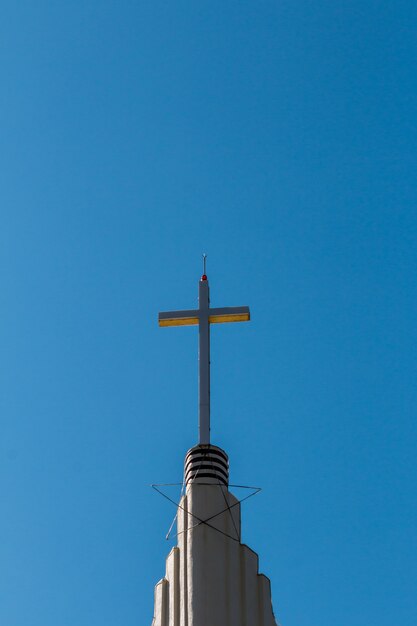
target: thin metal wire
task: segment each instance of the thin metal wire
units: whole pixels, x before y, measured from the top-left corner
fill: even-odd
[[[178,511],[177,511],[167,533],[165,538],[167,539],[165,540],[169,540],[171,533],[178,516]]]
[[[181,506],[181,505],[158,489],[158,486],[177,486],[183,483],[166,483],[164,484],[152,484],[151,487],[166,499],[184,512],[190,515],[198,521],[198,523],[182,531],[176,533],[173,537],[176,537],[203,524],[214,530],[235,541],[241,541],[208,523],[209,522],[228,510],[229,510],[253,496],[258,494],[262,489],[258,487],[254,487],[237,485],[229,485],[232,487],[250,489],[254,489],[253,493],[249,494],[249,495],[208,518],[203,520],[193,513]],[[208,485],[214,487],[219,486],[211,483],[210,483],[191,483],[195,485]]]
[[[187,484],[185,480],[185,476],[184,474],[182,485],[181,494],[181,498],[186,497],[187,495]],[[166,540],[169,540],[173,528],[178,516],[178,510],[171,524],[167,534],[166,536]],[[196,475],[195,475],[194,479],[195,481],[202,466],[203,460],[201,460],[197,469]]]
[[[240,539],[237,539],[215,527],[214,527],[206,522],[210,520],[225,512],[228,509],[223,509],[223,510],[211,517],[204,521],[203,520],[196,524],[182,531],[177,532],[173,537],[177,537],[182,534],[188,531],[193,529],[202,524],[206,524],[207,526],[216,530],[227,537],[235,541],[240,542]],[[250,494],[241,500],[233,504],[230,509],[257,494],[261,490],[259,490]],[[191,512],[187,511],[191,516],[196,517]],[[210,484],[214,487],[215,485]]]
[[[182,486],[184,482],[179,482],[175,483],[151,483],[147,486],[154,488],[154,487],[175,486]],[[251,486],[236,484],[229,484],[228,486],[232,488],[251,489],[260,491],[263,489],[260,487]],[[200,486],[219,486],[215,484],[203,482],[199,483],[193,483],[195,482],[189,484]]]

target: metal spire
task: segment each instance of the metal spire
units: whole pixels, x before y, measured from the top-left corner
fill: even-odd
[[[209,284],[206,272],[206,261],[207,255],[203,253],[203,274],[199,282],[199,308],[195,310],[173,311],[159,313],[159,326],[178,326],[199,325],[199,445],[210,445],[210,324],[215,323],[250,321],[250,312],[248,306],[240,307],[210,308],[209,291]]]

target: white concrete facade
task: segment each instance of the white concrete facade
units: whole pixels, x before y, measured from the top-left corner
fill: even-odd
[[[187,485],[186,493],[181,500],[178,512],[178,545],[172,549],[167,558],[165,577],[155,586],[155,605],[152,626],[277,626],[272,609],[269,579],[258,572],[258,555],[240,541],[240,505],[225,485],[212,478],[200,478]]]

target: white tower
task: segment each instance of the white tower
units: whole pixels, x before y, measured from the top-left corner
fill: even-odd
[[[210,444],[210,373],[209,338],[210,324],[219,322],[246,321],[250,319],[248,307],[211,309],[209,305],[209,288],[204,266],[204,273],[199,284],[199,310],[159,313],[159,326],[188,325],[199,324],[199,444],[188,451],[185,459],[184,482],[185,492],[179,503],[177,521],[178,545],[172,549],[166,560],[166,576],[155,586],[155,605],[152,626],[277,626],[272,609],[269,579],[258,573],[258,555],[240,541],[241,535],[240,503],[229,490],[229,464],[227,454],[221,449]]]

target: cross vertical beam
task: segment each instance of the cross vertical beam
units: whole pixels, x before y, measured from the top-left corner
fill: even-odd
[[[209,311],[209,287],[208,280],[200,280],[199,285],[199,444],[210,444],[210,334]]]

